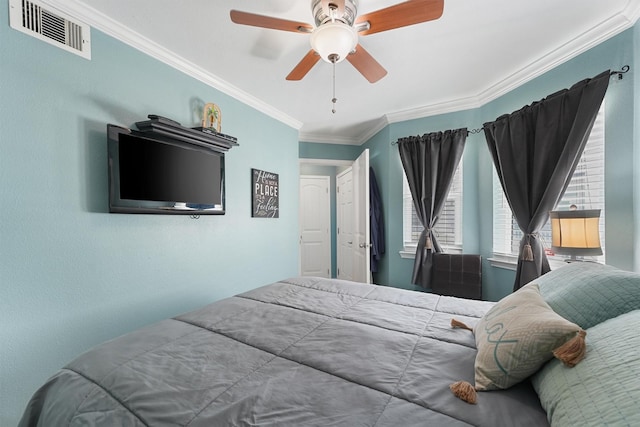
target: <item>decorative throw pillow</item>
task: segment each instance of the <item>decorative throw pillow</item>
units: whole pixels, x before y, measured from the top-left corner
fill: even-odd
[[[640,399],[640,337],[640,310],[636,310],[606,321],[588,329],[588,347],[585,360],[573,369],[567,369],[555,360],[551,361],[532,377],[532,383],[548,416],[551,426],[640,426],[640,411],[637,406]]]
[[[471,403],[475,398],[475,394],[469,387],[479,391],[509,388],[533,374],[547,361],[555,356],[569,366],[573,366],[581,360],[585,352],[585,338],[586,332],[577,325],[556,314],[542,298],[537,285],[529,284],[498,302],[480,320],[473,329],[475,336],[477,351],[475,362],[475,387],[463,382],[451,386],[452,391],[459,397]],[[452,326],[465,326],[453,319]]]
[[[604,321],[634,310],[640,309],[640,273],[625,271],[603,264],[588,262],[574,262],[541,276],[532,282],[538,284],[542,296],[552,309],[560,315],[586,329],[590,328]]]

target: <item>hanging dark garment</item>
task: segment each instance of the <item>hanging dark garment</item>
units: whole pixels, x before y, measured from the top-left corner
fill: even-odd
[[[370,238],[371,242],[370,261],[370,271],[374,273],[378,272],[379,263],[385,251],[385,241],[384,224],[382,200],[374,170],[370,166],[370,183],[369,187],[370,197]]]
[[[485,135],[503,191],[518,225],[524,235],[520,244],[514,291],[550,270],[546,255],[537,233],[548,220],[548,212],[553,210],[564,194],[584,149],[609,83],[610,72],[606,71],[593,78],[578,82],[569,89],[562,90],[528,106],[483,125]]]
[[[416,284],[425,288],[430,288],[433,252],[443,252],[432,230],[438,220],[439,215],[445,203],[452,179],[462,155],[467,135],[467,128],[460,129],[402,138],[398,140],[398,148],[411,193],[417,215],[424,228],[420,236],[417,247],[412,279],[412,283]]]

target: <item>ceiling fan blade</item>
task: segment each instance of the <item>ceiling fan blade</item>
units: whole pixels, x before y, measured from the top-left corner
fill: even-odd
[[[286,78],[286,80],[295,81],[301,80],[311,69],[320,59],[320,57],[312,48],[304,57],[294,68],[289,74]]]
[[[370,83],[375,83],[386,75],[387,72],[359,43],[356,47],[355,52],[345,57]]]
[[[361,31],[359,35],[367,35],[437,19],[442,16],[444,5],[444,0],[409,0],[398,4],[366,14],[360,16],[356,21],[356,25],[365,22],[369,22],[369,29]]]
[[[312,25],[306,23],[287,20],[234,10],[230,10],[230,16],[233,23],[277,30],[296,32],[310,33],[313,29]]]

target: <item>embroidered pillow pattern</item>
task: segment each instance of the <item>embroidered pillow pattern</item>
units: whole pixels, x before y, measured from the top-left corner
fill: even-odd
[[[578,335],[584,333],[580,327],[555,313],[543,299],[536,284],[529,284],[498,302],[475,326],[474,333],[478,352],[475,361],[475,390],[505,389],[520,382],[534,373],[547,361],[554,357],[554,351]]]

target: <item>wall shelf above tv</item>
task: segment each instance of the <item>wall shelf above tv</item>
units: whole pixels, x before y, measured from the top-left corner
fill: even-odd
[[[188,128],[183,126],[179,123],[161,116],[153,115],[148,115],[149,120],[136,122],[138,133],[146,134],[156,138],[179,141],[210,149],[219,152],[225,152],[234,146],[238,146],[237,138],[205,128]]]

